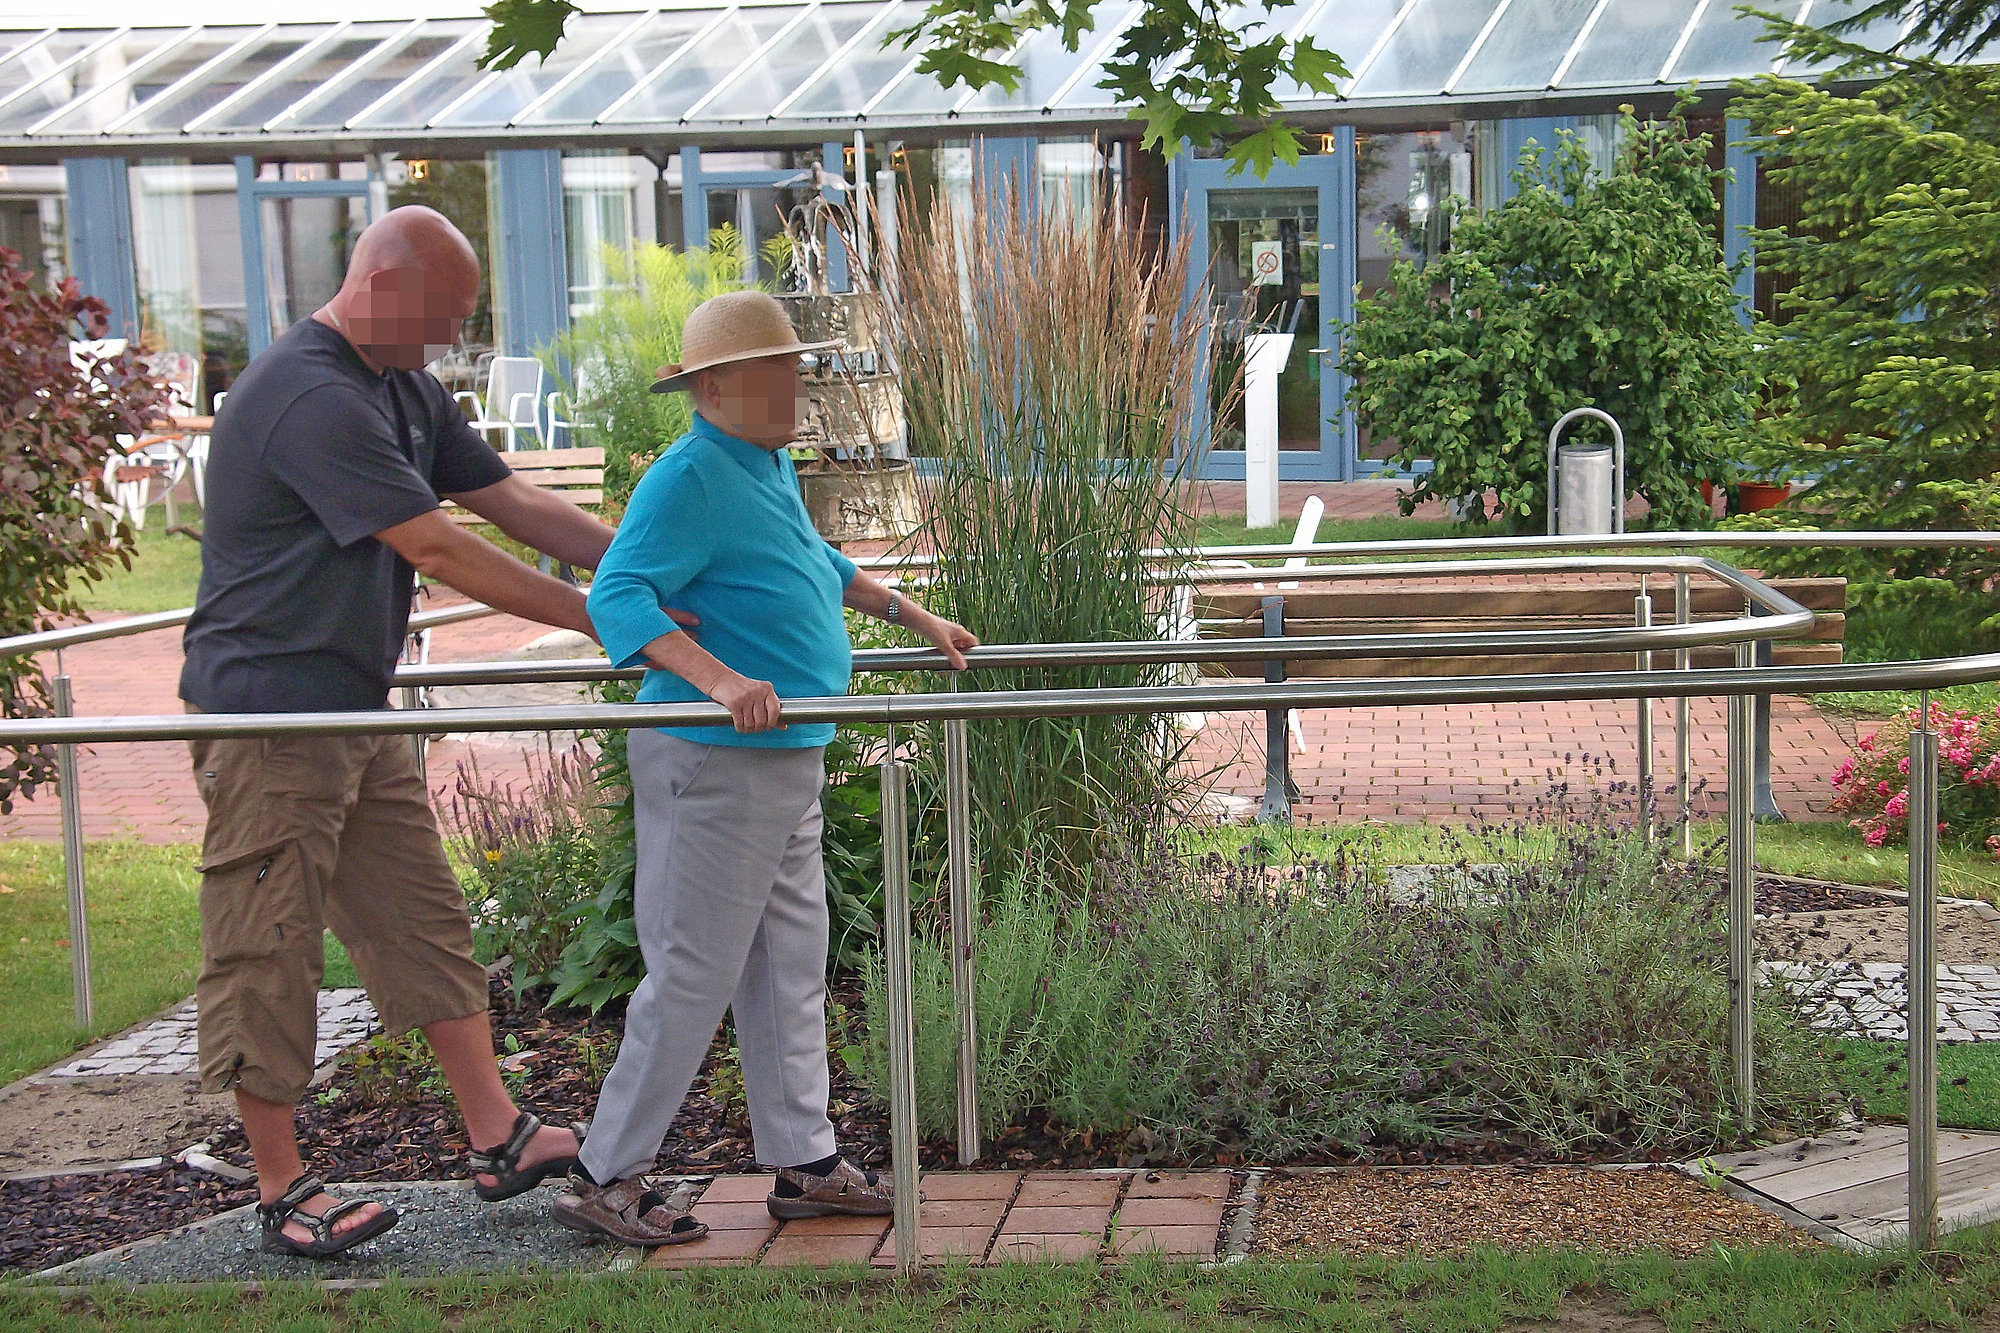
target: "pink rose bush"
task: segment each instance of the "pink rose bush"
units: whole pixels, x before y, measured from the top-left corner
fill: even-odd
[[[1977,843],[2000,860],[2000,708],[1985,712],[1953,711],[1933,702],[1928,725],[1939,737],[1939,833],[1965,843]],[[1859,741],[1856,753],[1843,760],[1829,778],[1836,790],[1833,809],[1851,815],[1850,824],[1861,831],[1866,846],[1877,847],[1908,840],[1908,781],[1910,736],[1919,718],[1913,708]]]

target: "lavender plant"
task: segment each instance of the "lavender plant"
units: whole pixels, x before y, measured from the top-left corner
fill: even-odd
[[[1275,866],[1255,853],[1194,852],[1162,833],[1098,864],[1087,901],[1067,907],[1033,880],[1042,870],[1031,861],[992,898],[979,953],[982,1112],[990,1133],[1038,1108],[1070,1131],[1117,1135],[1182,1156],[1237,1155],[1277,1162],[1411,1145],[1490,1146],[1548,1156],[1701,1152],[1737,1138],[1727,1057],[1729,994],[1721,908],[1713,876],[1673,862],[1630,829],[1631,793],[1613,782],[1580,796],[1561,789],[1523,818],[1448,835],[1458,855],[1422,883],[1390,878],[1359,856]],[[1800,1021],[1799,998],[1771,988],[1757,994],[1760,1116],[1804,1127],[1826,1123],[1843,1105],[1820,1039]],[[916,953],[919,1115],[926,1131],[947,1132],[955,1119],[949,959],[937,938],[924,939]],[[882,1012],[879,967],[868,973],[870,1014]],[[881,1071],[881,1038],[871,1029],[871,1070]]]

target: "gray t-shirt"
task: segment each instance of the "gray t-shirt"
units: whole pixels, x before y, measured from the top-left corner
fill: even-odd
[[[206,712],[373,710],[385,706],[410,615],[414,570],[374,534],[438,508],[441,495],[478,490],[503,480],[511,470],[472,429],[436,377],[422,371],[372,372],[337,331],[309,318],[296,323],[249,365],[233,385],[212,430],[206,480],[202,574],[194,612],[185,634],[180,697]]]

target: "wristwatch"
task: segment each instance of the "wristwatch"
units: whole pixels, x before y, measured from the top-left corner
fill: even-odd
[[[900,593],[892,591],[889,596],[884,618],[891,623],[900,623],[901,602]]]

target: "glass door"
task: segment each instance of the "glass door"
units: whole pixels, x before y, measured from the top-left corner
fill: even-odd
[[[295,322],[309,315],[337,293],[355,242],[372,217],[370,175],[362,162],[264,162],[241,156],[236,160],[239,216],[243,245],[248,352],[253,357]]]
[[[1226,160],[1178,157],[1173,191],[1185,201],[1181,222],[1189,235],[1193,276],[1207,275],[1212,324],[1218,343],[1217,386],[1231,382],[1241,367],[1246,339],[1265,332],[1294,335],[1276,385],[1280,477],[1290,479],[1344,479],[1354,475],[1352,433],[1341,430],[1346,387],[1334,364],[1337,330],[1353,311],[1353,158],[1351,130],[1332,135],[1333,152],[1304,157],[1296,166],[1276,166],[1263,181],[1246,173],[1230,177]],[[1240,398],[1223,413],[1219,386],[1211,391],[1210,446],[1202,474],[1219,480],[1244,477],[1244,408]]]

